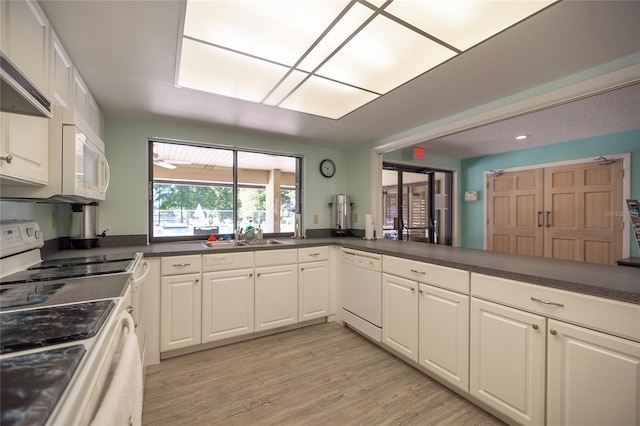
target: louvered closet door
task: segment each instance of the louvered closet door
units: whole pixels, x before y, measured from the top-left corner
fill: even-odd
[[[622,217],[614,213],[622,210],[622,162],[618,161],[612,164],[603,166],[593,163],[586,163],[545,169],[545,257],[583,261],[592,263],[613,264],[622,257]]]
[[[488,250],[517,254],[543,256],[543,240],[542,216],[543,208],[543,178],[544,174],[542,169],[536,169],[514,172],[508,172],[496,177],[490,177],[488,181],[487,197],[488,203],[488,220],[487,224]]]

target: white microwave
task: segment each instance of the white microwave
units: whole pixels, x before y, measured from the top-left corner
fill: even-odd
[[[82,130],[75,125],[62,125],[62,195],[66,198],[76,197],[96,201],[104,200],[110,177],[109,166],[104,153],[104,144],[99,138],[92,138],[87,135],[87,130]]]
[[[110,176],[109,167],[105,154],[105,146],[98,134],[93,131],[87,123],[74,109],[69,108],[53,107],[53,116],[49,123],[48,181],[46,185],[3,185],[1,197],[11,199],[25,199],[58,201],[76,203],[87,203],[105,200],[106,191],[109,184]]]

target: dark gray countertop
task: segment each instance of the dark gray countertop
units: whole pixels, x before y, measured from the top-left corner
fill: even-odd
[[[201,242],[189,242],[161,243],[140,246],[84,250],[62,251],[51,254],[48,258],[76,257],[106,253],[131,252],[143,252],[146,257],[173,256],[179,255],[267,250],[332,245],[411,259],[454,268],[566,290],[633,303],[640,304],[640,269],[624,266],[599,265],[580,262],[558,260],[538,257],[506,254],[481,250],[435,245],[413,242],[386,240],[365,240],[358,238],[312,238],[308,239],[281,239],[285,244],[245,247],[230,247],[206,249]]]

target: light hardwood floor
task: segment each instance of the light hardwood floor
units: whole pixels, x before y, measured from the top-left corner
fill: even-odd
[[[326,323],[169,359],[147,369],[142,425],[391,425],[504,425],[502,422],[354,332],[335,323]]]

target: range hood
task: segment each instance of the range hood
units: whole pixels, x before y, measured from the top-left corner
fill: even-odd
[[[1,51],[0,53],[0,74],[1,80],[0,93],[1,103],[0,110],[4,112],[35,116],[39,117],[52,118],[51,102]]]

